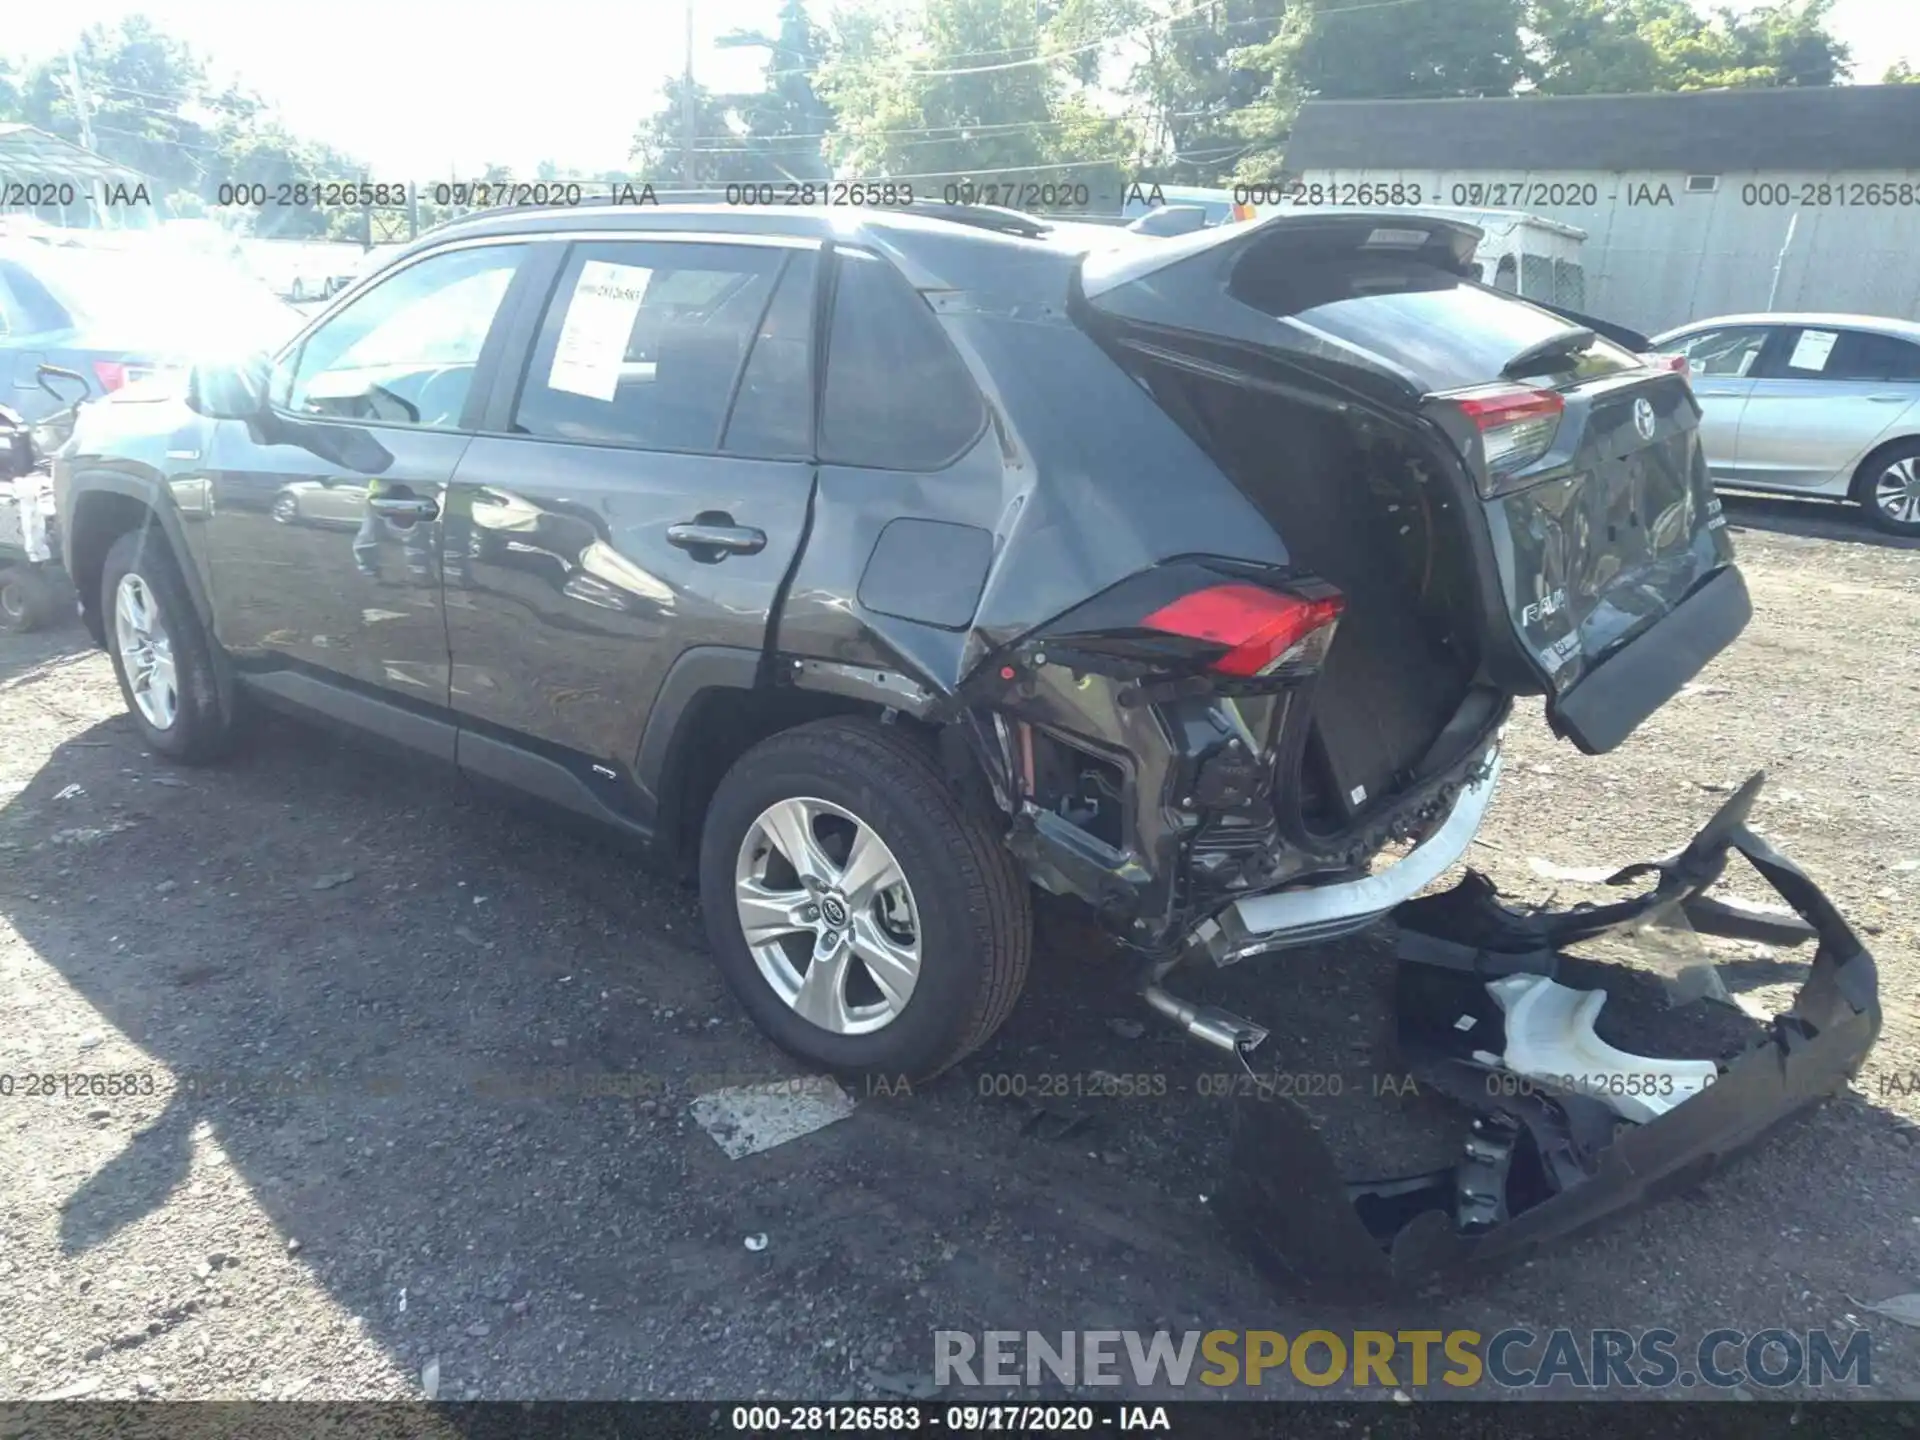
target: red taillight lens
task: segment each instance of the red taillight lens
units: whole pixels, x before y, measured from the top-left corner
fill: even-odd
[[[1563,398],[1555,392],[1527,387],[1500,386],[1464,393],[1452,398],[1459,409],[1479,430],[1489,478],[1506,476],[1540,459],[1552,446],[1566,409]]]
[[[1152,612],[1142,623],[1147,629],[1227,647],[1225,653],[1212,663],[1216,672],[1238,676],[1262,675],[1284,663],[1314,662],[1323,656],[1345,601],[1335,593],[1309,598],[1285,594],[1247,583],[1227,583],[1192,592]]]
[[[1690,380],[1690,365],[1686,356],[1678,354],[1649,353],[1639,356],[1642,361],[1651,366],[1669,370]]]
[[[96,360],[91,363],[96,378],[103,390],[110,392],[117,390],[127,383],[129,368],[125,363]]]

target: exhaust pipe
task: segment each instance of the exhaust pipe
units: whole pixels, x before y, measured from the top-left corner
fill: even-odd
[[[1231,1054],[1243,1055],[1257,1048],[1268,1037],[1269,1031],[1242,1017],[1215,1006],[1197,1004],[1183,1000],[1157,985],[1149,983],[1140,992],[1151,1007],[1180,1026],[1191,1036]]]

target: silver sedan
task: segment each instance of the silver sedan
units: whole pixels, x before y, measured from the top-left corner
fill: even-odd
[[[1770,313],[1702,319],[1654,338],[1658,350],[1687,357],[1695,394],[1703,410],[1702,437],[1715,483],[1731,488],[1813,496],[1860,503],[1881,530],[1920,537],[1920,323],[1860,315]]]

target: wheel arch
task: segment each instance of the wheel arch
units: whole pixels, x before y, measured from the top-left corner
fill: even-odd
[[[1911,430],[1877,442],[1858,462],[1848,483],[1847,498],[1862,504],[1869,504],[1867,490],[1877,472],[1877,468],[1889,454],[1903,448],[1920,450],[1920,430]]]
[[[100,613],[100,578],[108,551],[121,535],[145,527],[156,527],[174,555],[201,624],[210,637],[214,631],[214,617],[208,593],[176,511],[157,480],[116,471],[78,474],[68,491],[68,514],[62,517],[68,573],[79,596],[82,618],[96,644],[105,645],[104,617]]]
[[[865,697],[803,683],[774,683],[765,672],[762,652],[735,647],[705,646],[685,650],[671,666],[650,710],[632,770],[645,807],[653,816],[655,858],[666,870],[687,875],[698,856],[701,828],[708,804],[727,770],[751,748],[778,733],[818,720],[842,716],[865,716],[882,721],[892,710],[895,723],[935,744],[937,729],[884,702],[880,696]]]

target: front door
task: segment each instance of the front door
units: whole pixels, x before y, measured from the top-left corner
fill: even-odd
[[[265,425],[226,421],[215,427],[206,463],[212,478],[209,552],[218,639],[246,672],[292,671],[336,685],[373,689],[417,707],[444,712],[447,701],[447,651],[439,555],[446,488],[471,437],[470,410],[480,404],[483,351],[526,245],[493,245],[437,251],[407,265],[319,324],[280,359],[273,384],[274,419]]]
[[[757,653],[804,534],[813,482],[812,317],[819,260],[815,245],[756,238],[749,242],[596,238],[566,248],[545,314],[530,335],[524,378],[498,386],[484,429],[461,458],[448,502],[447,624],[453,669],[451,702],[461,725],[462,763],[490,737],[534,746],[592,776],[624,771],[635,760],[641,727],[667,670],[686,648],[718,645]]]

